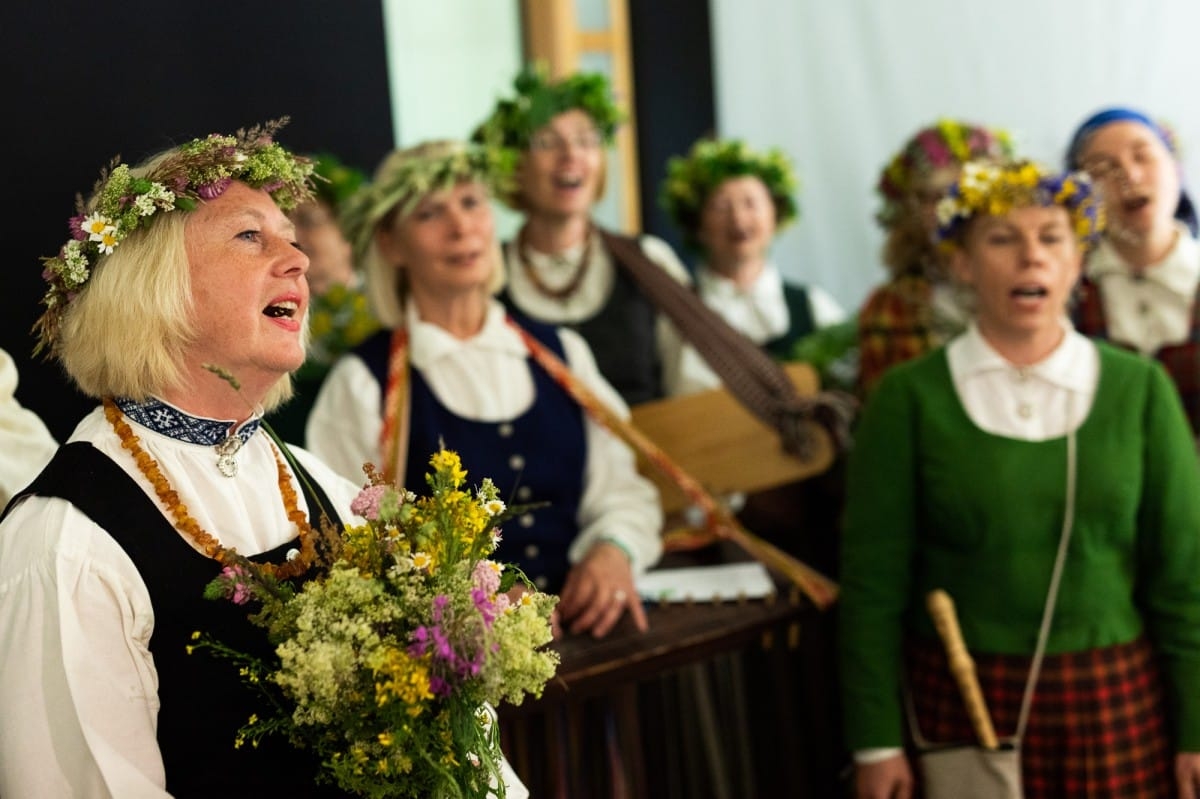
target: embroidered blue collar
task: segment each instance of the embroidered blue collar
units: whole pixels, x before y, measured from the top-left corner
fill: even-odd
[[[124,398],[118,398],[113,401],[126,416],[143,427],[182,442],[212,446],[222,445],[230,435],[235,435],[244,445],[257,431],[261,424],[261,417],[255,416],[234,430],[236,422],[202,418],[189,415],[183,411],[154,397],[143,403]]]

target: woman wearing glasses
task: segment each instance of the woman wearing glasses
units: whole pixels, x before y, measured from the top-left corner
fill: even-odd
[[[605,191],[607,151],[623,115],[613,102],[607,78],[597,73],[578,73],[553,82],[535,69],[522,72],[514,81],[515,97],[499,102],[474,136],[512,152],[517,160],[516,185],[501,199],[526,216],[518,234],[504,246],[508,283],[503,299],[510,310],[533,320],[566,326],[580,333],[593,350],[602,374],[630,405],[712,386],[711,376],[701,368],[691,374],[683,367],[681,335],[661,311],[661,303],[646,295],[635,275],[639,267],[664,271],[681,284],[690,285],[689,273],[668,244],[652,236],[627,237],[600,228],[593,220],[593,210]]]

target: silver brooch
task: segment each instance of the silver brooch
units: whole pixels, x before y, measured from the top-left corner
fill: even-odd
[[[217,467],[222,475],[231,478],[238,474],[238,465],[233,456],[240,450],[243,441],[235,435],[231,435],[215,447],[218,456]]]

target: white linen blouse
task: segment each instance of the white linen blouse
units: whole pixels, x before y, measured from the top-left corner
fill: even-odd
[[[703,264],[697,271],[697,285],[700,295],[707,305],[722,316],[732,327],[759,345],[788,333],[791,323],[790,314],[784,295],[784,282],[781,274],[774,262],[768,262],[750,286],[743,288]],[[817,286],[805,285],[814,325],[818,329],[842,322],[846,317],[845,311],[829,293]]]
[[[18,380],[17,367],[9,354],[0,348],[0,510],[4,507],[12,497],[27,485],[50,460],[57,448],[57,443],[40,418],[32,411],[22,406],[15,397]]]
[[[1200,244],[1182,223],[1176,223],[1177,231],[1176,243],[1163,260],[1137,273],[1117,252],[1106,238],[1087,261],[1086,274],[1098,286],[1103,302],[1109,337],[1114,341],[1133,347],[1144,355],[1152,355],[1164,346],[1186,341],[1190,337],[1193,306],[1200,281]]]

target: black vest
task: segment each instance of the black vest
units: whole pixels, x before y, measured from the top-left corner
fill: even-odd
[[[594,316],[579,322],[560,324],[581,335],[590,346],[600,372],[629,406],[664,397],[662,368],[657,339],[657,311],[616,257],[608,252],[614,264],[614,283],[607,301]],[[523,323],[534,318],[513,302],[507,290],[498,297],[518,322]],[[512,243],[506,246],[506,263]]]
[[[215,658],[207,649],[187,654],[193,631],[200,630],[233,648],[273,663],[277,660],[263,630],[247,621],[247,608],[225,600],[206,600],[203,589],[221,570],[220,564],[193,549],[134,480],[106,455],[84,441],[63,445],[42,473],[9,506],[9,511],[22,496],[33,495],[64,498],[106,531],[128,554],[148,589],[156,621],[149,645],[158,677],[160,707],[156,734],[164,763],[168,791],[177,798],[290,796],[297,797],[331,797],[344,795],[314,783],[319,763],[313,753],[296,749],[272,735],[256,748],[247,745],[234,749],[235,734],[253,712],[263,716],[268,706],[242,682],[235,665]],[[298,469],[309,509],[323,507],[336,516],[328,497],[307,473]],[[256,561],[282,562],[294,541],[252,558]],[[340,527],[338,518],[329,520]]]
[[[807,289],[803,287],[785,283],[783,287],[785,300],[789,314],[789,329],[781,336],[766,342],[762,345],[764,350],[777,360],[786,361],[795,360],[794,350],[796,345],[801,339],[815,331],[816,327],[814,321]]]

